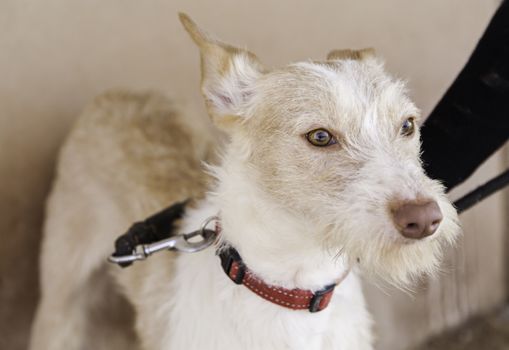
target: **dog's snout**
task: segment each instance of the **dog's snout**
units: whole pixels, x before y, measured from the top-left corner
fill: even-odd
[[[420,202],[408,201],[401,203],[392,210],[392,214],[395,224],[399,231],[404,237],[414,239],[421,239],[431,235],[436,232],[443,218],[442,213],[438,205],[435,201]]]

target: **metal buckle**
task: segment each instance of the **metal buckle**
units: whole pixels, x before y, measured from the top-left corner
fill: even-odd
[[[130,255],[117,256],[113,255],[108,257],[108,261],[120,265],[137,261],[144,260],[149,256],[157,252],[164,250],[173,250],[181,252],[191,253],[198,252],[207,248],[215,242],[217,238],[217,231],[205,228],[213,221],[219,220],[218,216],[213,216],[206,219],[201,226],[199,230],[186,234],[181,234],[149,244],[137,245]],[[201,236],[203,239],[199,241],[195,242],[190,241],[193,237]]]
[[[241,284],[245,274],[245,266],[238,252],[234,248],[230,246],[231,247],[221,247],[219,250],[219,256],[221,261],[221,265],[223,269],[226,274],[233,282],[237,284]],[[234,278],[229,274],[234,262],[236,262],[238,266],[238,271]]]
[[[326,294],[332,293],[336,285],[337,284],[332,284],[328,286],[327,286],[323,289],[315,292],[310,302],[309,311],[309,312],[313,313],[318,312],[324,309],[327,305],[323,306],[325,307],[320,308],[320,303]]]

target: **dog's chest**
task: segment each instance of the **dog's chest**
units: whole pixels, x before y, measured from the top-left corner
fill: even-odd
[[[356,276],[350,276],[335,294],[329,308],[317,313],[291,310],[270,303],[256,295],[243,286],[235,285],[223,272],[212,249],[197,254],[179,256],[176,267],[176,274],[171,284],[171,292],[167,301],[170,310],[163,319],[167,322],[166,332],[160,335],[162,349],[324,349],[351,348],[370,349],[370,347],[354,347],[358,339],[370,325],[369,317],[365,309],[363,297]]]

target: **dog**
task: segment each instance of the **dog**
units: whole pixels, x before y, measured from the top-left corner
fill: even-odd
[[[418,277],[436,273],[444,248],[454,243],[459,231],[458,218],[440,183],[425,176],[420,159],[419,111],[408,97],[404,83],[389,76],[372,49],[331,51],[326,60],[298,62],[279,69],[267,69],[252,52],[223,43],[198,27],[186,14],[180,14],[181,22],[201,52],[201,89],[212,123],[228,136],[221,145],[216,134],[197,119],[179,112],[171,101],[154,93],[110,92],[97,98],[80,117],[61,150],[56,179],[48,201],[41,260],[41,299],[33,326],[30,349],[349,349],[364,350],[373,348],[372,322],[364,300],[359,275],[409,289]],[[124,269],[106,263],[113,240],[131,224],[173,203],[191,199],[178,226],[178,232],[195,232],[208,217],[217,217],[215,245],[196,253],[163,252]]]

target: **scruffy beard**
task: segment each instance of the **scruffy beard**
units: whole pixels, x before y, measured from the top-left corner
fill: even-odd
[[[350,264],[358,266],[366,278],[375,282],[383,281],[393,285],[401,289],[410,290],[419,278],[436,274],[439,268],[443,255],[443,249],[445,245],[438,239],[432,240],[428,242],[415,242],[408,244],[403,244],[392,242],[380,242],[382,240],[378,238],[378,242],[366,245],[362,248],[358,247],[346,248],[350,253],[346,256]]]
[[[411,240],[401,237],[390,224],[385,227],[369,227],[369,223],[357,225],[357,229],[352,231],[352,226],[347,231],[338,227],[340,233],[328,235],[327,244],[328,248],[337,247],[338,255],[344,258],[350,266],[359,268],[362,274],[369,280],[378,284],[381,280],[404,290],[411,290],[417,281],[425,276],[435,275],[439,270],[445,248],[454,244],[459,232],[458,218],[455,210],[445,198],[441,198],[439,202],[444,218],[437,232],[433,235],[421,240]]]

